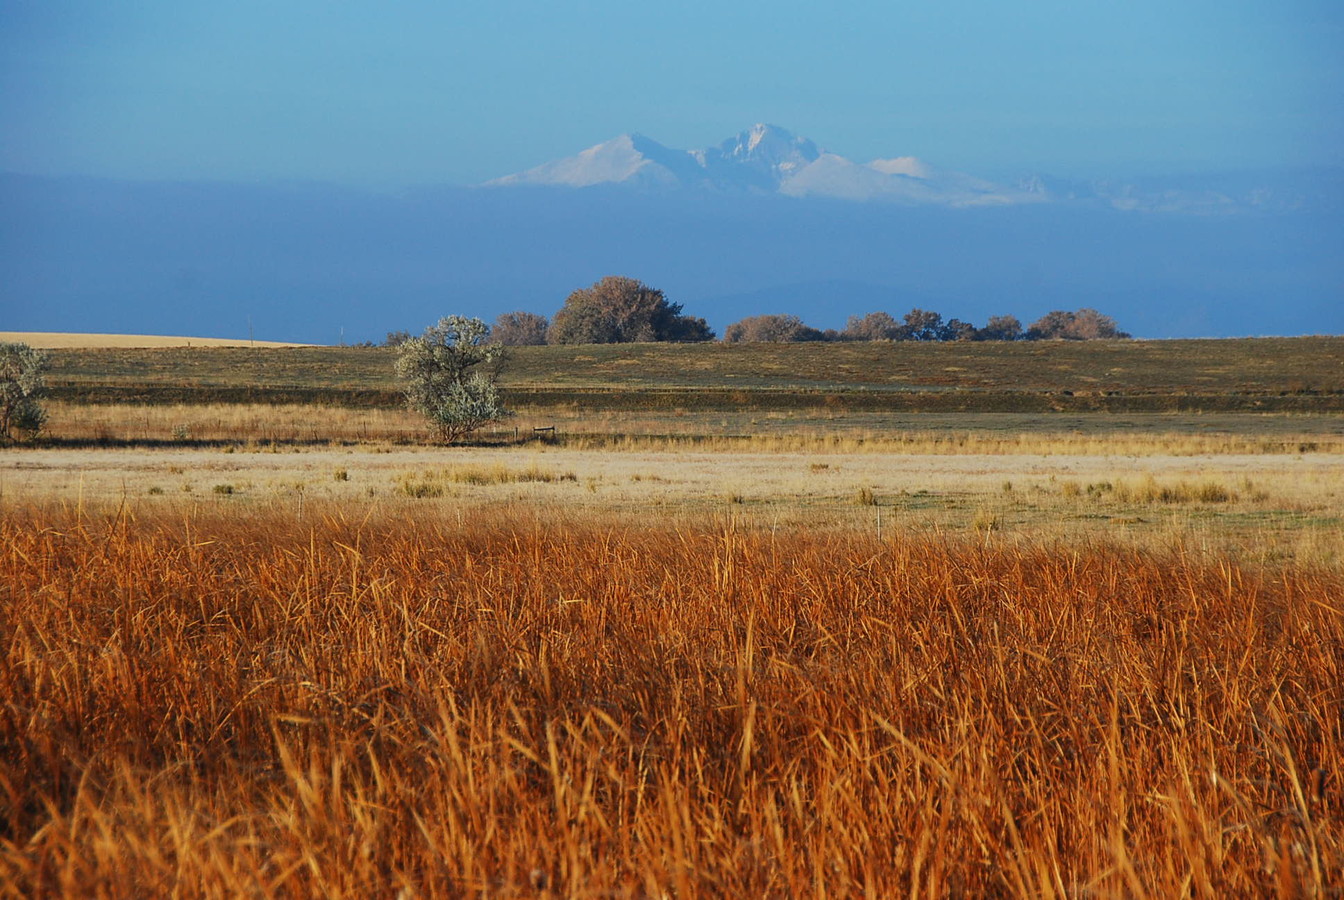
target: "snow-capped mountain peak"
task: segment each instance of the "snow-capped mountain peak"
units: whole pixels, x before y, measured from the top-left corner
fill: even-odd
[[[752,128],[722,142],[716,149],[721,156],[745,163],[768,163],[773,165],[788,162],[805,164],[814,160],[821,154],[812,140],[796,136],[784,129],[766,124],[756,124]]]
[[[675,150],[637,133],[622,135],[569,157],[488,182],[488,186],[558,186],[578,188],[608,184],[650,189],[690,188],[904,203],[956,206],[1038,201],[1041,195],[999,186],[965,175],[939,170],[912,156],[892,157],[861,165],[819,148],[814,142],[777,126],[759,123],[713,147],[690,151]]]
[[[786,179],[815,161],[821,154],[813,142],[773,125],[757,124],[714,147],[691,153],[715,182],[733,182],[768,191],[778,190]]]
[[[1251,175],[1179,179],[1148,178],[1138,182],[1070,181],[1036,175],[1006,185],[936,166],[914,156],[891,156],[861,164],[818,147],[813,141],[772,125],[759,123],[714,146],[690,151],[671,148],[639,133],[626,133],[567,157],[485,183],[489,187],[543,187],[586,188],[605,184],[640,190],[766,194],[907,205],[955,207],[1016,205],[1064,202],[1136,211],[1220,214],[1242,210],[1266,212],[1292,210],[1309,205],[1320,190],[1268,190]]]

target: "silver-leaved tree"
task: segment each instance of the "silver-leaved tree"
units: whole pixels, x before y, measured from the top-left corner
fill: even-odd
[[[50,363],[48,354],[22,343],[0,343],[0,440],[10,440],[16,431],[31,435],[40,432],[46,420],[46,412],[40,402],[44,389],[44,373]]]
[[[461,316],[448,316],[426,329],[421,336],[404,341],[397,348],[396,372],[402,381],[409,406],[426,417],[441,442],[450,443],[513,413],[504,408],[496,386],[504,358],[504,347],[487,343],[490,327],[480,319]]]

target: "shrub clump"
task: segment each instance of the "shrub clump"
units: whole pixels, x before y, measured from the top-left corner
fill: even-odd
[[[46,423],[47,415],[40,401],[45,392],[44,376],[50,364],[49,354],[23,343],[0,342],[0,440],[12,440],[17,432],[31,437],[40,432]]]

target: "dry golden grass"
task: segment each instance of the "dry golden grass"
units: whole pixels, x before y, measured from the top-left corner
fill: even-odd
[[[543,515],[612,513],[648,517],[705,517],[730,508],[739,519],[775,529],[906,531],[964,534],[990,530],[1025,541],[1117,540],[1140,546],[1165,547],[1178,540],[1250,560],[1344,567],[1344,456],[1320,453],[1132,457],[1074,455],[767,452],[761,453],[632,448],[616,453],[543,445],[438,448],[411,444],[306,445],[169,442],[164,445],[77,449],[17,447],[0,454],[0,508],[33,503],[94,507],[127,501],[184,516],[200,505],[298,513],[309,503],[377,504],[389,514],[466,516],[481,508],[526,506]]]
[[[990,528],[971,541],[745,528],[728,519],[693,527],[526,508],[474,513],[466,522],[430,506],[413,518],[311,503],[303,519],[259,510],[82,514],[50,508],[11,509],[0,520],[0,635],[0,882],[10,896],[489,896],[568,897],[1329,896],[1344,880],[1341,762],[1344,758],[1344,579],[1338,571],[1245,567],[1176,546],[1161,555],[1103,545],[1000,544]]]
[[[844,414],[796,416],[790,413],[730,414],[682,411],[616,414],[567,409],[521,408],[517,417],[477,435],[486,441],[507,442],[531,436],[533,426],[556,427],[556,443],[573,449],[609,451],[692,450],[743,452],[880,453],[974,455],[1035,454],[1139,456],[1166,455],[1344,453],[1344,427],[1339,416],[1274,415],[1182,416],[1159,414],[1065,416],[1057,424],[1049,418],[1008,414]],[[283,443],[287,444],[421,442],[429,437],[422,418],[402,408],[360,408],[315,404],[85,404],[56,401],[49,403],[48,434],[60,441],[131,442]]]
[[[115,443],[131,442],[232,443],[243,445],[264,443],[315,444],[334,442],[356,442],[423,441],[427,436],[424,420],[403,409],[353,408],[312,404],[76,404],[54,401],[48,404],[49,420],[45,432],[58,440]]]
[[[256,347],[271,348],[312,346],[299,343],[237,339],[149,335],[40,332],[0,332],[0,342],[20,342],[36,348],[49,349],[75,349],[98,348],[123,349],[134,348],[201,347]]]
[[[491,486],[495,485],[529,483],[551,484],[558,482],[577,482],[576,474],[542,467],[534,463],[522,468],[511,468],[500,463],[490,466],[478,465],[454,466],[446,468],[404,473],[397,480],[397,490],[403,495],[415,498],[442,497],[449,486],[456,485]]]

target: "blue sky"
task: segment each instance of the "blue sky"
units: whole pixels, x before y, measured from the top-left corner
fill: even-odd
[[[1341,163],[1344,142],[1344,5],[1334,0],[1068,0],[821,3],[682,0],[661,5],[612,0],[563,3],[496,0],[487,3],[308,0],[257,2],[0,0],[0,171],[141,178],[310,179],[386,187],[422,183],[473,183],[571,153],[625,131],[639,131],[677,148],[705,147],[760,120],[781,125],[856,160],[913,153],[941,165],[987,174],[1038,171],[1067,175],[1122,175]]]

